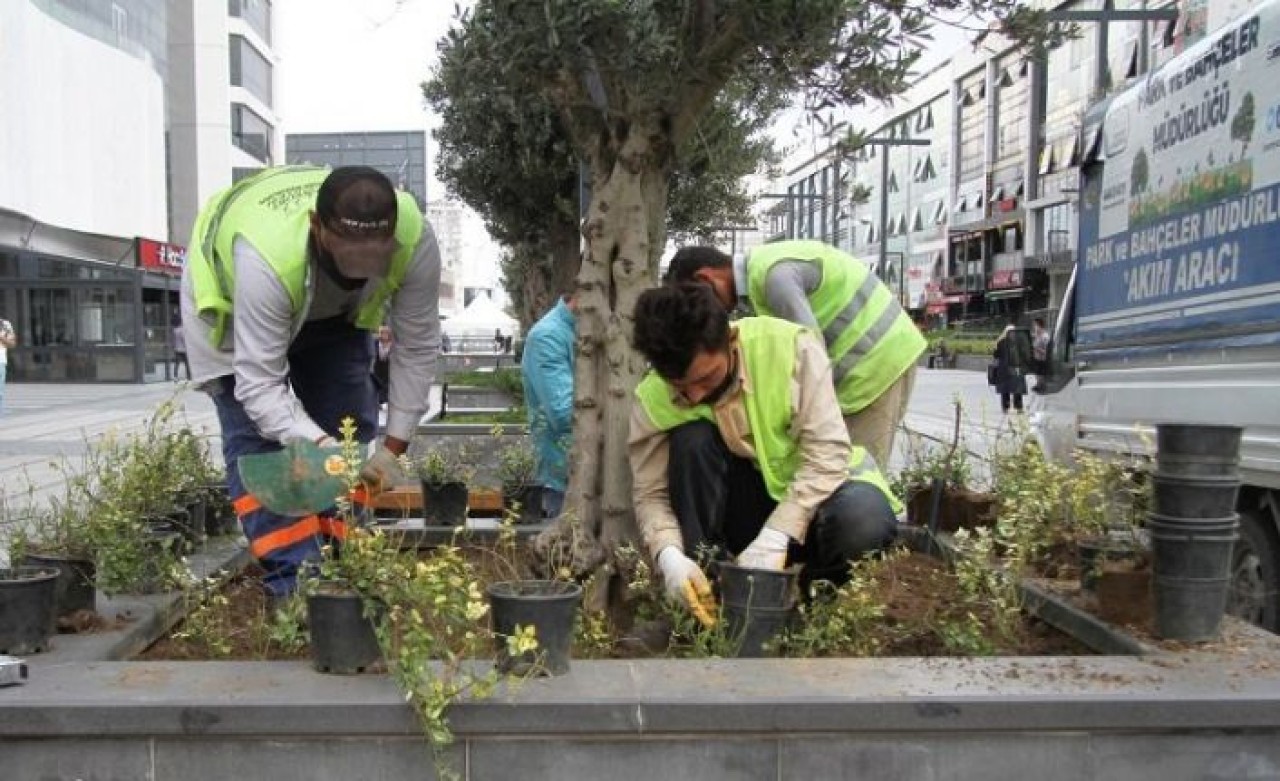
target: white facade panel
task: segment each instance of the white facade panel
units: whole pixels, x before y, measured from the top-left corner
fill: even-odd
[[[159,74],[147,63],[71,29],[25,2],[0,5],[0,118],[0,207],[55,225],[86,232],[112,235],[164,237],[167,233],[164,132],[165,121],[164,88]]]

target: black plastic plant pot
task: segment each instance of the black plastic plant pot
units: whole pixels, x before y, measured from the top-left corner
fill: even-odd
[[[543,519],[542,506],[543,486],[525,486],[515,489],[503,489],[504,506],[508,510],[516,513],[515,524],[534,524],[541,523]]]
[[[430,525],[458,526],[466,522],[469,493],[466,484],[462,482],[453,482],[441,484],[432,484],[422,481],[423,507],[423,514],[425,522]]]
[[[1081,591],[1095,592],[1103,565],[1108,562],[1138,561],[1145,553],[1134,545],[1102,537],[1079,540],[1077,544],[1077,558]]]
[[[207,534],[207,519],[209,504],[207,496],[203,491],[196,491],[184,497],[182,509],[187,513],[186,522],[188,526],[190,539],[195,543],[203,542]]]
[[[1155,513],[1176,518],[1219,518],[1230,515],[1235,511],[1240,482],[1239,477],[1195,477],[1168,475],[1157,473],[1154,477],[1153,505]]]
[[[0,654],[17,655],[41,652],[47,649],[49,641],[55,630],[55,610],[59,572],[55,567],[39,567],[19,566],[0,569]]]
[[[789,608],[794,604],[799,567],[792,567],[781,571],[749,568],[726,562],[718,562],[721,599],[726,607],[755,607],[775,609]]]
[[[726,623],[726,630],[735,650],[736,658],[758,658],[775,655],[776,649],[769,645],[785,628],[793,614],[794,607],[773,608],[733,605],[726,603],[723,609],[723,617]]]
[[[569,671],[576,614],[583,594],[581,586],[571,582],[544,580],[525,580],[492,583],[487,590],[491,606],[492,629],[495,635],[496,667],[500,673],[519,675],[535,674],[562,675]],[[535,629],[538,649],[515,655],[509,654],[508,639],[520,628],[531,627]]]
[[[184,552],[186,542],[184,536],[171,521],[147,521],[143,546],[147,553],[144,565],[129,593],[140,594],[151,594],[166,590],[171,584],[167,583],[165,568]]]
[[[237,527],[237,520],[224,484],[216,484],[205,487],[206,498],[205,531],[207,537],[215,537],[231,533]]]
[[[1242,430],[1239,426],[1226,426],[1184,424],[1157,424],[1157,471],[1166,476],[1205,477],[1232,477],[1238,475],[1239,452]]]
[[[190,552],[194,550],[203,533],[203,528],[198,534],[192,526],[189,514],[185,509],[176,508],[162,514],[151,515],[144,517],[144,521],[151,529],[166,528],[177,533],[180,537],[179,552]]]
[[[320,590],[307,596],[308,622],[312,663],[317,671],[330,674],[358,674],[367,670],[381,659],[381,651],[377,641],[373,620],[365,615],[363,599],[356,593],[339,586],[321,585]]]
[[[65,616],[84,610],[94,611],[96,607],[96,566],[94,560],[65,555],[31,553],[24,556],[22,564],[44,568],[56,568],[59,573],[56,589],[55,606],[55,617]]]

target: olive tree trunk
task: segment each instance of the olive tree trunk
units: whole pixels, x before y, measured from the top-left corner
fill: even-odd
[[[627,444],[633,391],[645,369],[644,361],[631,347],[632,317],[637,297],[655,283],[657,265],[664,241],[667,182],[671,156],[656,119],[650,129],[637,122],[613,150],[603,150],[591,160],[593,197],[584,227],[588,247],[578,274],[577,344],[575,378],[574,442],[570,452],[570,476],[564,513],[534,544],[542,561],[557,570],[569,565],[579,576],[600,570],[612,574],[613,554],[620,544],[637,541]],[[594,589],[590,600],[597,609],[607,601],[607,587]]]

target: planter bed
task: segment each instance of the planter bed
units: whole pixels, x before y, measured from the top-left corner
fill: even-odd
[[[517,690],[486,701],[458,704],[450,714],[457,741],[448,756],[466,779],[507,779],[518,766],[521,779],[609,778],[613,779],[950,778],[1124,779],[1155,780],[1260,777],[1280,766],[1280,654],[1273,636],[1246,631],[1229,619],[1231,643],[1143,657],[688,660],[575,661],[568,676],[529,681]],[[73,648],[88,637],[59,637],[53,652],[29,657],[30,681],[0,691],[0,735],[7,772],[15,778],[148,778],[157,781],[268,777],[282,781],[323,778],[431,778],[431,763],[413,714],[387,675],[327,676],[314,673],[307,662],[97,662]],[[133,622],[123,632],[139,634],[141,622]]]

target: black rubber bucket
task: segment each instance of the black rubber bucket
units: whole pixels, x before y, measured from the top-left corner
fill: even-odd
[[[1218,638],[1222,619],[1224,615],[1230,584],[1229,579],[1203,579],[1183,578],[1155,575],[1153,583],[1156,611],[1156,629],[1159,636],[1166,639],[1188,642],[1212,641]]]
[[[514,522],[518,524],[534,524],[541,523],[543,519],[542,504],[543,486],[525,486],[518,489],[503,492],[504,508],[516,514]]]
[[[1238,529],[1238,515],[1233,512],[1217,518],[1188,518],[1168,516],[1153,512],[1148,514],[1147,526],[1149,530],[1155,528],[1171,531],[1217,535],[1235,533]]]
[[[1154,476],[1154,512],[1166,516],[1180,518],[1221,518],[1234,512],[1240,485],[1239,477],[1191,477],[1167,475],[1158,472]]]
[[[465,523],[469,498],[467,485],[459,481],[442,484],[429,484],[422,481],[423,507],[424,522],[430,525],[458,526]]]
[[[1157,429],[1157,471],[1165,476],[1184,477],[1238,477],[1239,450],[1242,432],[1241,427],[1229,426],[1182,424],[1158,424]]]
[[[1238,535],[1234,531],[1210,533],[1192,531],[1180,526],[1166,526],[1155,520],[1149,520],[1148,525],[1152,543],[1157,632],[1162,638],[1193,642],[1211,640],[1217,637],[1229,593],[1232,555]]]
[[[492,628],[495,635],[496,667],[500,673],[517,675],[536,674],[561,675],[569,671],[576,615],[583,593],[581,586],[571,582],[544,580],[494,582],[486,589],[491,605]],[[517,655],[509,654],[507,639],[515,633],[517,627],[534,627],[538,645],[536,650]]]
[[[767,645],[779,635],[792,615],[799,568],[795,567],[782,571],[745,568],[732,563],[722,562],[718,565],[720,592],[728,636],[734,643],[735,655],[740,658],[755,658],[770,655],[771,649]]]
[[[334,674],[358,674],[368,669],[382,657],[376,635],[373,620],[365,615],[363,600],[357,593],[339,588],[327,588],[321,585],[321,590],[307,596],[307,608],[311,655],[313,666],[318,672]]]
[[[96,610],[95,562],[89,559],[49,554],[27,554],[22,561],[24,565],[45,568],[56,568],[59,573],[56,589],[55,604],[55,616],[61,617],[83,610]]]
[[[53,567],[39,567],[20,566],[0,569],[0,654],[21,655],[45,651],[55,630],[55,609],[59,571]]]

